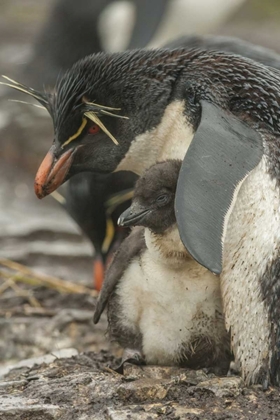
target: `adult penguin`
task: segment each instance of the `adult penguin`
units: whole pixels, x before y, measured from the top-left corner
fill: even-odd
[[[116,2],[112,0],[83,0],[83,7],[77,7],[77,0],[57,0],[53,3],[45,23],[34,44],[34,49],[32,57],[25,67],[23,74],[23,78],[37,87],[46,86],[54,86],[58,76],[78,60],[91,53],[102,51],[104,38],[99,30],[100,22],[103,13],[106,8]],[[89,238],[94,248],[93,268],[94,286],[99,291],[102,285],[104,269],[112,254],[127,234],[129,230],[116,226],[118,217],[126,207],[130,205],[130,194],[128,190],[132,190],[137,177],[134,173],[125,172],[118,174],[102,174],[84,173],[70,179],[63,197],[59,196],[59,200],[70,215],[80,227],[85,236]],[[128,44],[128,48],[144,47],[151,39],[161,21],[170,0],[130,0],[129,4],[135,7],[135,21]]]
[[[121,170],[132,170],[139,174],[155,162],[171,158],[183,158],[175,201],[176,216],[181,239],[192,257],[211,271],[221,276],[221,282],[227,328],[231,330],[232,347],[236,358],[240,363],[243,377],[247,383],[280,384],[280,322],[278,301],[280,293],[279,273],[280,269],[279,247],[280,243],[279,223],[280,125],[279,117],[280,93],[280,75],[277,71],[236,55],[184,49],[147,51],[141,50],[121,53],[92,55],[77,63],[61,78],[53,94],[42,93],[12,82],[9,84],[34,96],[52,115],[55,131],[55,139],[36,176],[35,190],[38,197],[43,198],[76,173],[88,170],[106,173]]]
[[[104,43],[99,28],[104,10],[113,4],[113,0],[84,0],[82,8],[77,8],[76,0],[56,0],[53,4],[41,32],[35,41],[33,55],[30,62],[26,65],[23,77],[34,86],[53,86],[59,73],[63,72],[76,61],[91,53],[102,51]],[[112,195],[119,194],[119,198],[122,204],[122,198],[126,197],[128,188],[133,188],[136,177],[127,171],[121,175],[84,173],[71,178],[68,183],[63,201],[65,208],[91,242],[94,248],[93,267],[94,287],[99,290],[102,284],[103,274],[106,262],[110,260],[112,253],[126,235],[128,231],[116,226],[116,220],[123,210],[122,205],[115,207],[113,212],[106,206]],[[135,23],[126,48],[130,49],[144,46],[150,41],[167,11],[170,0],[130,0],[130,4],[135,6]],[[172,42],[168,47],[172,48],[180,46],[192,47],[199,46],[209,49],[224,49],[257,59],[257,47],[236,39],[217,37],[203,37],[187,36]],[[264,48],[259,56],[270,64],[270,52]],[[277,55],[276,58],[273,64],[277,65]],[[130,201],[125,204],[129,207]],[[280,68],[280,58],[278,62]]]

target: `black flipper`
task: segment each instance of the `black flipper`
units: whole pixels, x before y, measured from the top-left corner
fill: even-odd
[[[123,274],[129,263],[131,259],[139,254],[141,250],[145,248],[144,229],[143,227],[135,227],[127,238],[124,240],[114,258],[105,276],[105,278],[97,303],[93,319],[95,325],[97,324],[106,306],[108,300],[110,296]]]
[[[257,166],[263,156],[263,143],[260,134],[230,113],[206,101],[201,101],[202,112],[200,124],[184,159],[179,176],[176,193],[175,205],[176,217],[181,239],[188,251],[195,260],[215,274],[220,274],[222,270],[223,237],[226,217],[231,209],[235,193],[248,174]]]

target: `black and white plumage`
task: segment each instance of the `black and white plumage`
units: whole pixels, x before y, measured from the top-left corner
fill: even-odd
[[[176,188],[181,162],[175,160],[159,163],[151,167],[137,182],[131,207],[120,216],[119,223],[123,226],[144,226],[144,229],[136,227],[128,238],[124,240],[107,273],[97,306],[94,319],[97,322],[106,303],[108,303],[109,336],[124,347],[142,352],[147,364],[180,365],[196,368],[212,367],[221,374],[227,374],[230,358],[229,335],[226,331],[222,311],[222,303],[219,278],[194,261],[187,252],[180,239],[175,217],[174,204]]]
[[[182,48],[173,50],[135,51],[116,54],[101,54],[90,56],[76,64],[61,78],[54,94],[50,96],[41,95],[51,114],[60,112],[59,125],[55,125],[54,143],[37,174],[35,185],[37,195],[42,198],[75,173],[88,170],[107,173],[118,170],[131,170],[141,175],[143,171],[157,161],[173,158],[183,159],[175,205],[180,236],[185,246],[199,262],[220,275],[227,328],[231,331],[232,347],[246,383],[280,384],[280,330],[279,303],[280,283],[278,275],[280,235],[279,231],[280,119],[280,75],[278,71],[239,56],[224,53]],[[84,97],[87,102],[113,108],[111,112],[128,118],[116,118],[96,112],[106,128],[119,141],[117,146],[101,128],[92,136],[93,121],[86,119]],[[192,203],[202,211],[193,211]],[[204,146],[209,148],[204,154]]]

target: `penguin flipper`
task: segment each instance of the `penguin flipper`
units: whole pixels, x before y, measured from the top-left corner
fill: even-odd
[[[98,299],[93,318],[94,324],[97,324],[105,308],[109,298],[130,262],[132,258],[138,255],[146,246],[144,236],[144,227],[135,227],[131,232],[129,236],[124,240],[119,249],[115,255],[113,260],[107,271],[103,285]]]
[[[195,260],[215,274],[220,274],[222,270],[222,262],[223,240],[227,221],[239,189],[246,177],[259,163],[263,155],[263,142],[260,134],[232,114],[207,101],[203,100],[201,104],[202,111],[200,124],[183,161],[178,180],[175,202],[175,212],[181,239],[188,251]]]

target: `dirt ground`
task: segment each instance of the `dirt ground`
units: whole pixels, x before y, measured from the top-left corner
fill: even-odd
[[[265,392],[259,387],[245,388],[239,377],[216,378],[201,371],[194,372],[184,369],[157,367],[139,367],[127,364],[122,375],[116,373],[113,369],[118,363],[121,351],[117,346],[108,342],[106,335],[106,319],[105,315],[97,326],[93,326],[92,318],[96,297],[92,287],[92,247],[61,207],[51,196],[40,202],[33,193],[33,181],[36,170],[51,143],[52,127],[48,115],[39,109],[8,101],[11,98],[25,99],[1,87],[0,94],[0,337],[0,419],[40,420],[59,419],[65,420],[110,419],[217,419],[280,419],[280,394],[278,389],[271,389]],[[33,0],[1,0],[0,5],[0,72],[18,79],[32,51],[31,46],[51,1],[40,2]],[[213,29],[212,33],[237,36],[280,51],[280,6],[274,1],[249,0],[232,18],[221,27]],[[85,293],[67,292],[44,286],[39,282],[28,283],[22,273],[15,276],[16,271],[6,268],[6,259],[15,261],[28,267],[41,275],[55,276],[86,288]]]

